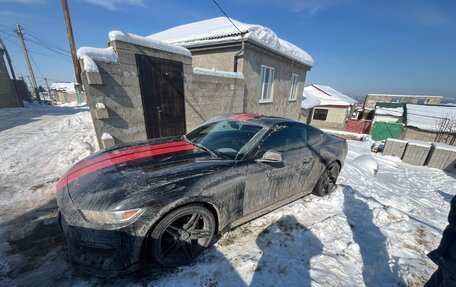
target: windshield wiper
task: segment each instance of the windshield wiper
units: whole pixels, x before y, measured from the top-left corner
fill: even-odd
[[[197,143],[193,142],[186,137],[186,135],[183,135],[184,140],[191,144],[196,146],[201,149],[207,152],[212,156],[210,157],[219,158],[220,158],[217,154],[206,147],[199,143]]]

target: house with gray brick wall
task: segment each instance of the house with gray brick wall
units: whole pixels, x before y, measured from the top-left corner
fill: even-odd
[[[247,24],[232,20],[236,27],[226,18],[216,18],[177,27],[145,37],[123,32],[115,31],[109,33],[109,47],[105,49],[83,47],[79,49],[78,56],[82,70],[82,78],[98,139],[101,147],[105,147],[137,140],[181,134],[196,127],[205,121],[217,115],[233,113],[252,112],[298,119],[303,89],[306,75],[313,65],[313,59],[305,51],[286,41],[281,39],[271,30],[263,26]]]
[[[19,107],[23,107],[22,101],[19,99],[15,90],[14,83],[11,79],[8,71],[6,65],[4,57],[4,50],[0,47],[0,108]]]

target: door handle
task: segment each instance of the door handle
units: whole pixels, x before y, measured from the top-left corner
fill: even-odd
[[[160,106],[155,107],[157,108],[158,121],[159,120],[161,120],[161,114],[163,111],[160,107]]]

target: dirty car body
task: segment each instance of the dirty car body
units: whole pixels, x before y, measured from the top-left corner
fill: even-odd
[[[135,271],[151,259],[151,234],[167,234],[156,230],[178,209],[186,206],[200,210],[201,226],[209,224],[209,231],[199,233],[202,239],[204,233],[212,232],[203,247],[208,247],[216,235],[311,193],[330,164],[342,168],[347,151],[347,145],[344,139],[329,135],[315,128],[289,119],[251,114],[237,114],[214,118],[185,136],[154,139],[107,149],[94,154],[73,166],[61,179],[57,185],[57,200],[59,208],[59,218],[68,243],[70,261],[83,271],[102,276],[114,276]],[[183,227],[175,233],[169,231],[168,245],[178,249],[196,245],[191,240],[199,237],[183,231]],[[192,259],[197,252],[191,250],[185,254],[186,261],[173,261],[170,266],[179,265]],[[183,225],[192,223],[194,228],[197,224],[193,215],[188,215]],[[187,244],[173,241],[186,239]],[[167,260],[158,261],[167,265]],[[169,223],[166,228],[176,223]]]

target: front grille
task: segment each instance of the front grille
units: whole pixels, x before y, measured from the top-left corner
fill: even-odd
[[[83,244],[80,243],[76,245],[76,246],[78,250],[82,256],[89,256],[93,258],[110,258],[114,256],[117,249],[108,247],[102,247],[90,246]]]

